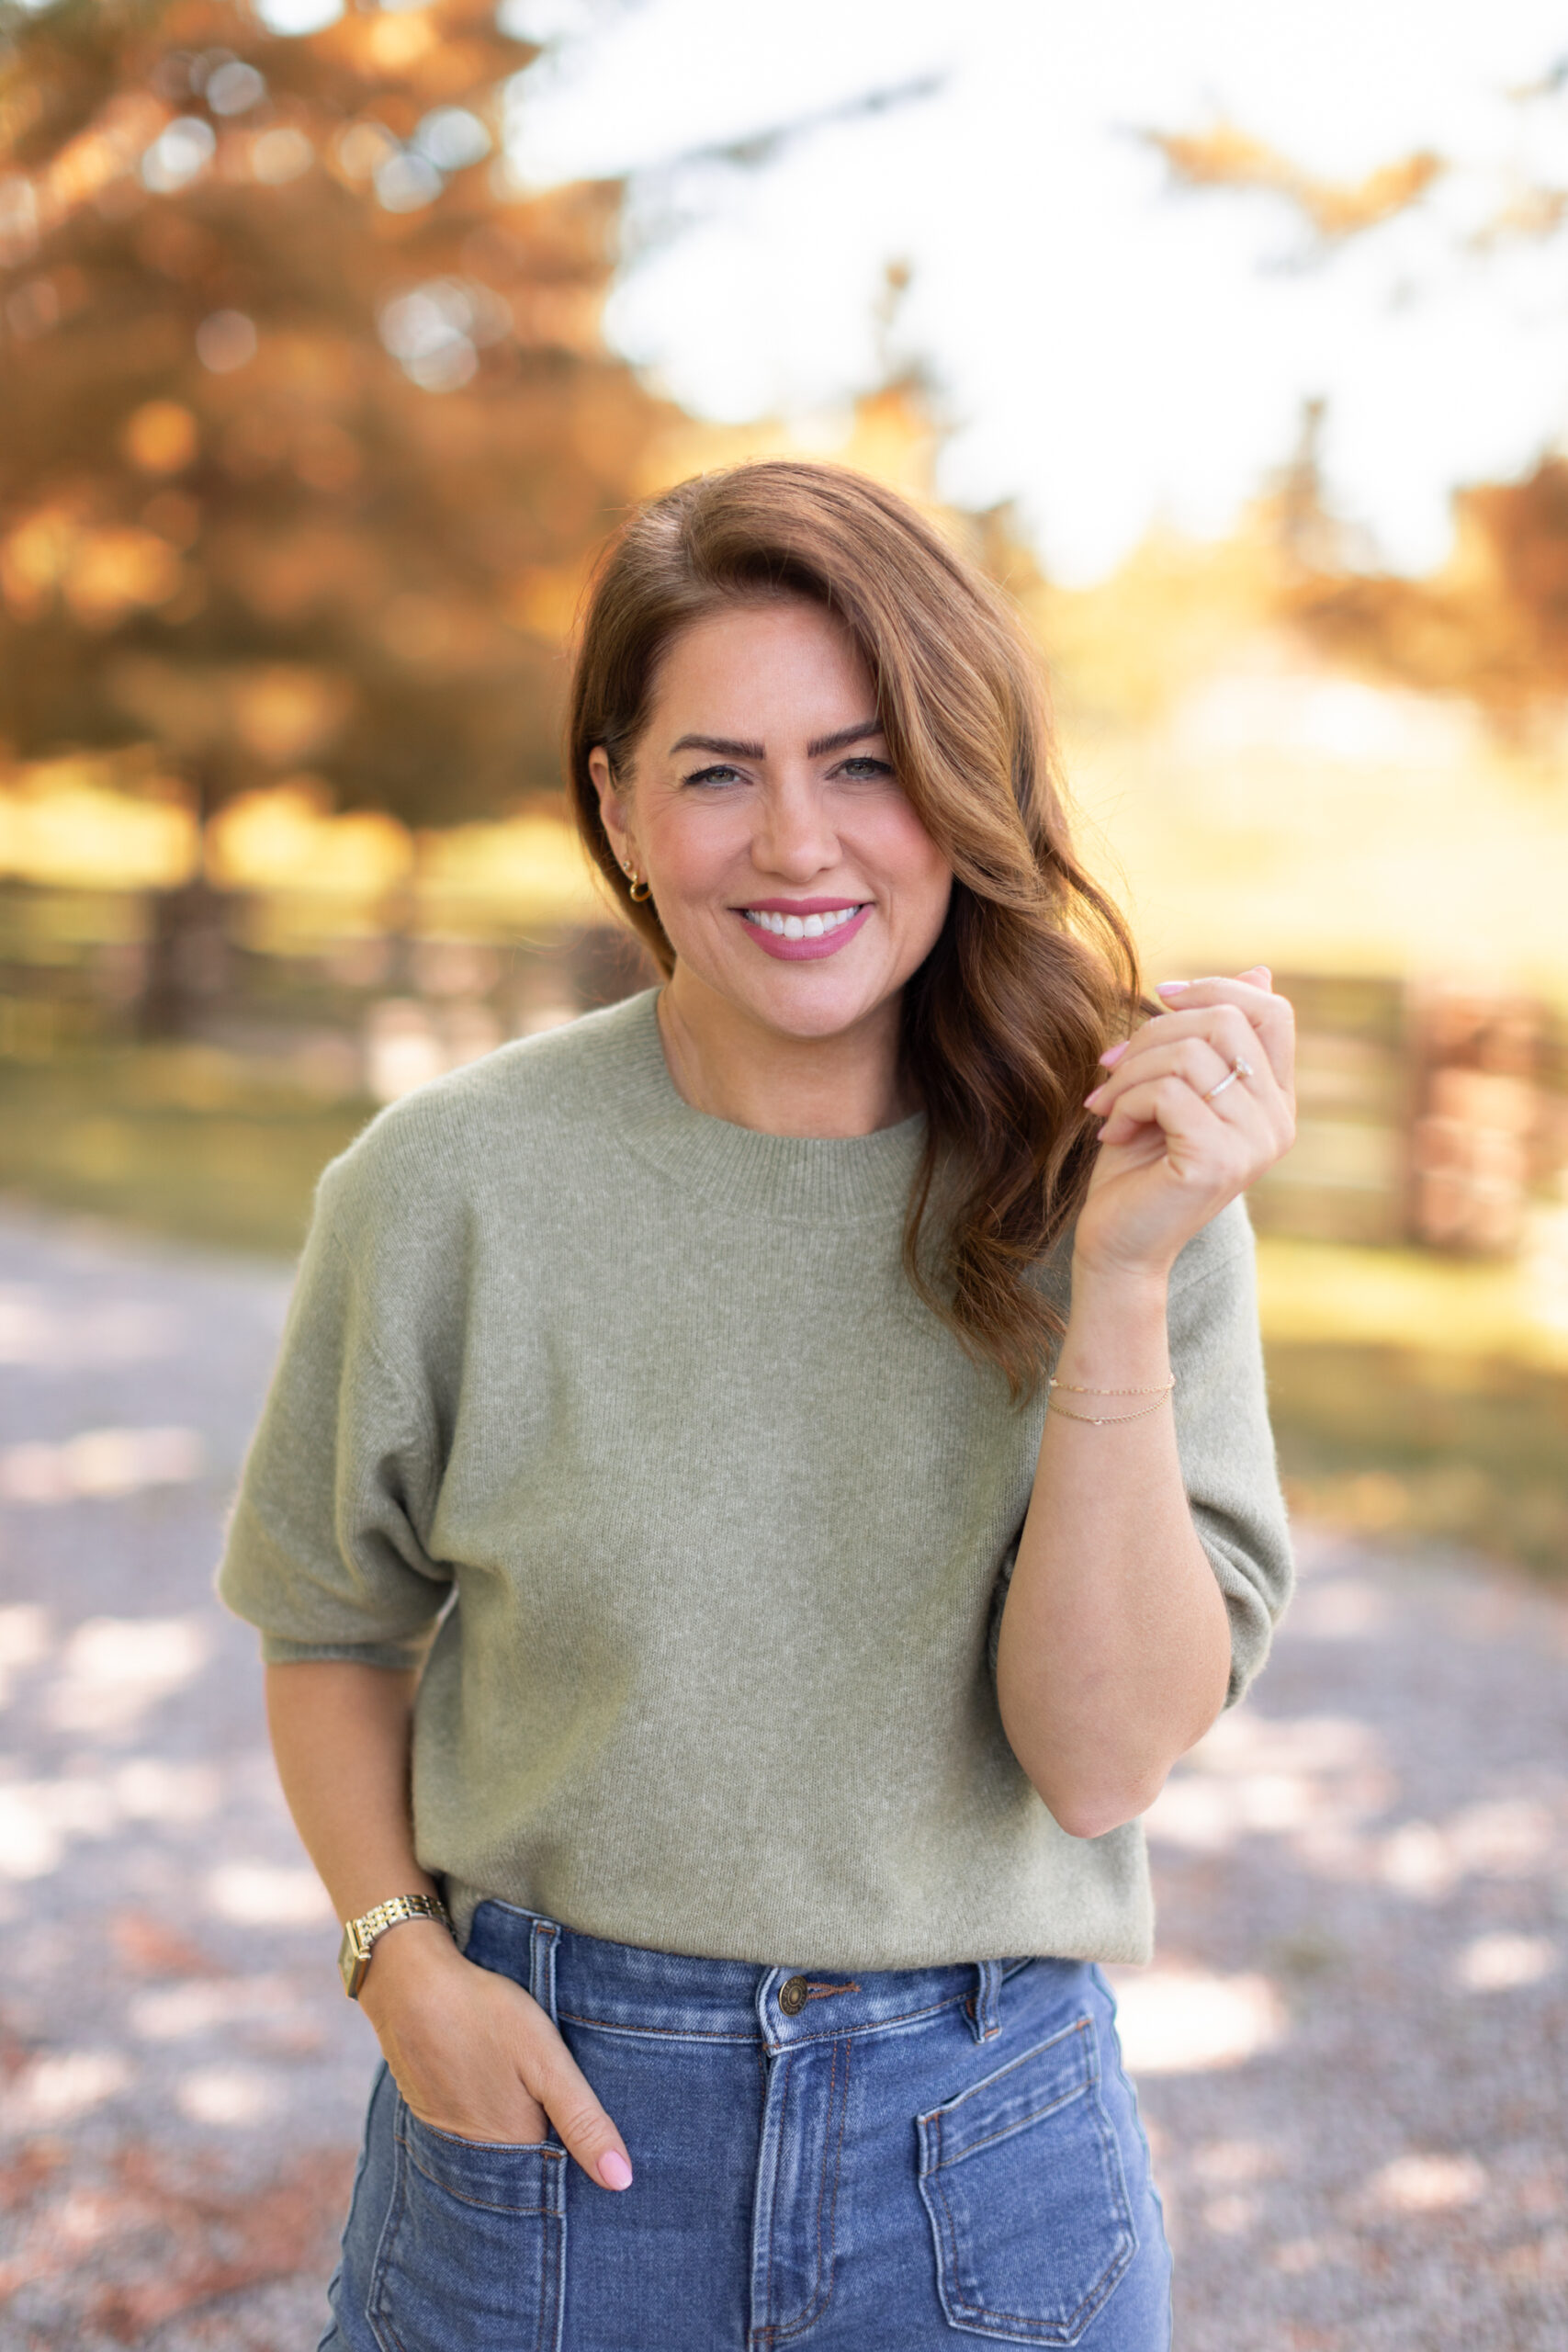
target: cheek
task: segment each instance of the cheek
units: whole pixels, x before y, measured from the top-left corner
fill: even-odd
[[[744,847],[744,828],[738,829],[733,820],[726,822],[726,812],[710,807],[695,810],[674,804],[663,810],[651,829],[650,843],[661,893],[687,899],[700,898],[722,888],[724,877],[732,868],[738,847]]]
[[[941,927],[950,897],[953,876],[938,845],[931,838],[907,803],[891,811],[879,846],[883,869],[895,887],[914,926],[935,933]]]

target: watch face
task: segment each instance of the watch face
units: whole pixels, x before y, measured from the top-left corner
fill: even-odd
[[[351,1928],[344,1929],[338,1955],[338,1963],[345,1992],[352,1997],[356,1997],[365,1971],[365,1960]]]

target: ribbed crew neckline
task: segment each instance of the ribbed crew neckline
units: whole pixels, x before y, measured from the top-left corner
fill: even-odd
[[[657,990],[649,989],[599,1017],[618,1031],[620,1070],[607,1108],[622,1143],[659,1167],[686,1192],[698,1193],[739,1214],[807,1222],[847,1222],[903,1213],[926,1134],[923,1112],[863,1137],[829,1138],[780,1136],[752,1130],[698,1111],[684,1102],[675,1086],[665,1057],[656,1011]]]

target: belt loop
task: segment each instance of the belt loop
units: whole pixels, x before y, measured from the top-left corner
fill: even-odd
[[[558,2022],[556,1996],[556,1954],[559,1930],[558,1924],[548,1919],[535,1917],[530,1935],[528,1991],[554,2025]]]
[[[974,2035],[977,2042],[984,2042],[997,2037],[1000,2030],[999,1995],[1001,1981],[1001,1963],[994,1959],[976,1962],[976,1983],[971,2004]]]

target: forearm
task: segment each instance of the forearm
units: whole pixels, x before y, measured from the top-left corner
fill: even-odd
[[[1153,1800],[1172,1763],[1209,1727],[1223,1703],[1229,1673],[1229,1631],[1224,1603],[1188,1510],[1168,1401],[1147,1412],[1153,1393],[1102,1396],[1056,1390],[1065,1410],[1048,1412],[1032,1496],[1000,1629],[997,1682],[1003,1725],[1022,1767],[1061,1825],[1078,1836],[1098,1835],[1141,1812]],[[1168,1377],[1165,1281],[1076,1268],[1072,1316],[1056,1369],[1057,1381],[1078,1388],[1154,1391]],[[1067,1418],[1067,1413],[1129,1417],[1120,1427]]]
[[[461,2137],[506,2144],[537,2143],[551,2121],[578,2162],[604,2187],[622,2190],[633,2178],[625,2145],[546,2015],[509,1979],[467,1962],[439,1923],[413,1919],[378,1938],[360,1999],[405,2100],[422,2120]],[[417,1675],[325,1660],[270,1667],[265,1677],[268,1719],[277,1768],[293,1819],[342,1919],[356,1918],[393,1894],[436,1891],[415,1861],[409,1799],[410,1731]]]
[[[415,1860],[409,1793],[410,1741],[416,1675],[335,1660],[271,1666],[266,1670],[266,1702],[273,1748],[284,1793],[299,1832],[342,1920],[357,1917],[393,1895],[435,1891]]]

